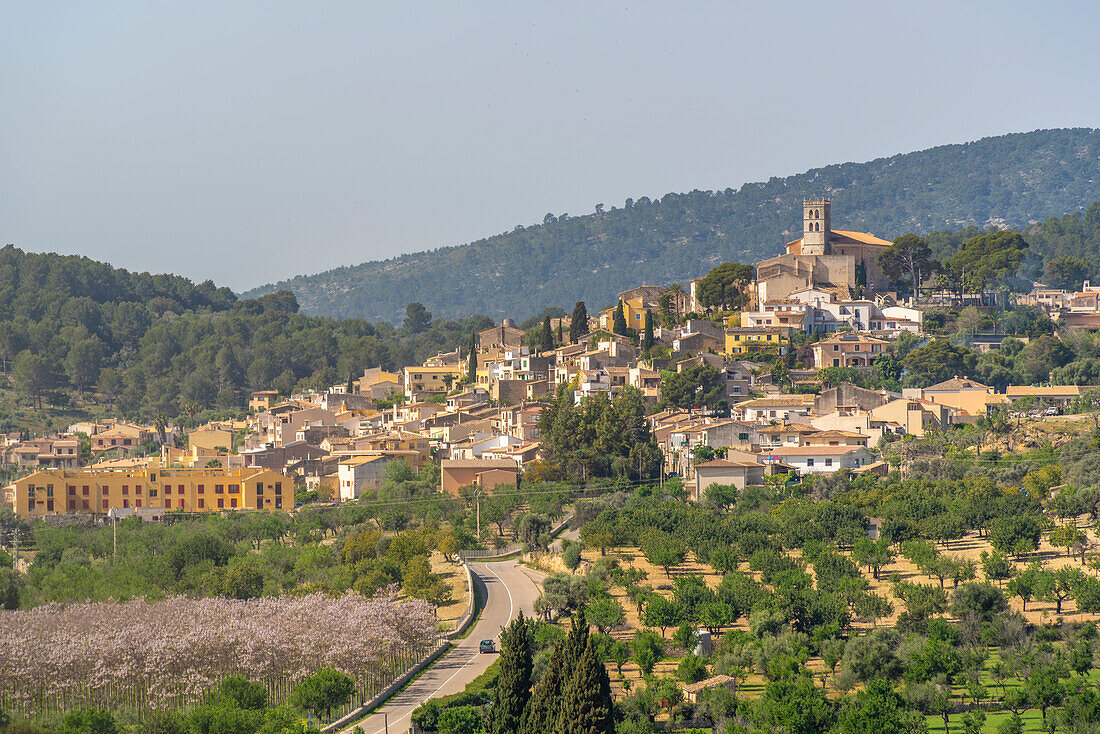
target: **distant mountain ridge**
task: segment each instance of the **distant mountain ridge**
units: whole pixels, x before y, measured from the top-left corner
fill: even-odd
[[[305,314],[401,321],[407,303],[420,301],[437,317],[457,318],[478,312],[497,319],[509,316],[522,320],[550,305],[570,309],[576,300],[587,300],[590,312],[610,303],[618,292],[643,282],[664,284],[702,275],[716,263],[731,260],[750,262],[778,253],[783,243],[800,235],[802,198],[831,197],[834,227],[865,231],[890,239],[905,232],[992,225],[1022,227],[1031,222],[1082,209],[1100,197],[1100,130],[1076,128],[1011,134],[857,163],[836,164],[794,175],[716,192],[700,191],[627,201],[625,206],[582,216],[547,217],[542,223],[469,243],[297,277],[248,291],[245,299],[284,289],[293,291]]]

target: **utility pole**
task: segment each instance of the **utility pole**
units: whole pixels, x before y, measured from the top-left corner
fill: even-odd
[[[113,538],[113,556],[117,558],[117,517],[113,516],[112,515]]]
[[[477,537],[479,543],[480,541],[480,503],[481,489],[480,487],[475,490],[475,494],[477,525]]]

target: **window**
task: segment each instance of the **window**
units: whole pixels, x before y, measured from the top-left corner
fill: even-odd
[[[165,488],[165,495],[171,495],[172,493],[172,489],[171,485],[166,485]]]
[[[198,506],[201,510],[205,507],[205,503],[204,498],[199,497],[198,502]]]
[[[835,344],[833,345],[832,346],[832,351],[836,352],[839,351],[839,345]]]
[[[262,482],[258,482],[257,484],[256,482],[256,495],[258,496],[262,496],[263,494],[263,488],[264,486]]]
[[[230,494],[239,494],[239,485],[235,484],[230,484],[228,488]]]
[[[238,498],[234,497],[230,499],[231,504],[230,506],[235,509],[238,505],[237,499]]]
[[[276,482],[274,486],[274,490],[276,495],[281,495],[281,482]]]
[[[129,508],[129,501],[128,499],[124,499],[123,502],[123,508]]]
[[[51,497],[51,499],[54,495],[53,488],[54,490],[52,483],[51,485],[47,485],[47,497]]]
[[[830,468],[833,464],[833,460],[830,458],[826,458],[825,461],[825,466]]]
[[[738,439],[742,441],[747,441],[749,437],[749,433],[739,433],[738,435]]]
[[[840,360],[835,358],[831,361],[833,361],[833,366],[839,366],[840,364]]]
[[[224,490],[223,485],[217,484],[215,486],[215,490],[214,490],[216,494],[222,494]]]
[[[83,485],[82,488],[82,495],[87,496],[89,495],[89,486],[87,485]]]
[[[217,504],[218,508],[224,508],[224,499],[222,498],[218,498],[217,500]]]
[[[74,499],[70,499],[68,503],[68,509],[71,510],[75,510],[77,506],[76,504],[76,500]]]
[[[197,492],[200,494],[204,494],[204,485],[200,484],[197,487]]]
[[[129,494],[129,489],[128,485],[123,485],[122,488],[122,493],[124,496]]]
[[[102,508],[103,510],[107,510],[109,506],[107,501],[109,500],[106,499],[102,500]]]
[[[812,458],[808,458],[807,461],[807,467],[811,467],[815,465],[815,460]]]
[[[82,509],[87,510],[89,509],[89,500],[84,499],[86,500],[82,500]]]
[[[66,488],[68,489],[68,494],[71,496],[76,494],[76,490],[75,485],[70,485]]]
[[[135,494],[137,495],[141,495],[142,493],[142,485],[136,485],[135,490]]]
[[[142,507],[142,500],[140,499],[136,499],[135,503],[135,507],[140,508]]]
[[[47,502],[47,511],[53,511],[54,509],[54,503],[53,499],[48,499]]]

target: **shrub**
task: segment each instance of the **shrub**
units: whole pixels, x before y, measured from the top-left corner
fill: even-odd
[[[578,543],[569,542],[563,546],[562,557],[563,563],[569,570],[574,571],[579,567],[582,557],[581,553],[582,549],[582,545]]]
[[[708,675],[706,667],[702,660],[693,654],[690,654],[682,658],[677,668],[677,676],[683,681],[688,684],[697,682],[706,679]]]

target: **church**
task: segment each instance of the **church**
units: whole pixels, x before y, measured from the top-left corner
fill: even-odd
[[[891,246],[891,242],[867,233],[831,229],[831,205],[828,199],[803,201],[803,237],[785,244],[786,253],[757,263],[756,299],[758,304],[785,299],[792,293],[813,287],[832,293],[837,300],[850,300],[857,286],[875,291],[887,290],[888,281],[878,264],[878,256]]]

